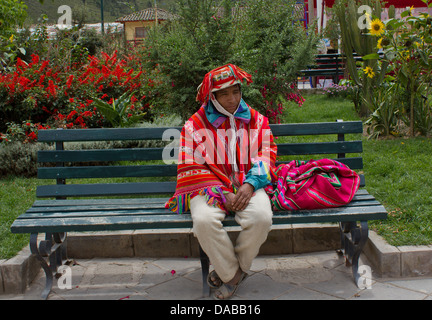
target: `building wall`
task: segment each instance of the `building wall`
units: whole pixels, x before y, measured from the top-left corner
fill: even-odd
[[[135,28],[140,27],[145,27],[150,28],[154,26],[155,25],[155,21],[138,21],[134,22],[124,22],[125,28],[124,27],[125,35],[127,41],[140,40],[135,38]],[[164,21],[159,21],[159,25],[160,23]]]

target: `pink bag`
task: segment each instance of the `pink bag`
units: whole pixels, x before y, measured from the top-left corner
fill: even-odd
[[[275,173],[277,176],[277,184],[271,195],[271,200],[274,210],[292,210],[313,209],[339,207],[347,204],[351,201],[358,190],[360,182],[358,174],[342,163],[329,159],[320,159],[322,160],[298,161],[292,161],[288,164],[282,164],[276,168]]]

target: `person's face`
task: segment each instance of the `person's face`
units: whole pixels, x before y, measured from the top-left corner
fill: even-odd
[[[216,99],[221,105],[225,110],[232,114],[236,111],[239,104],[241,100],[241,90],[239,85],[236,85],[229,87],[216,92],[215,93],[215,97]]]

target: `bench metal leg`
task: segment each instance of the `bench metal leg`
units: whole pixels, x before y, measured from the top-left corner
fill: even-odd
[[[210,263],[209,259],[207,255],[199,245],[200,258],[202,271],[203,292],[203,297],[209,297],[210,295],[210,288],[207,282],[207,278],[209,273],[209,269]]]
[[[362,221],[359,226],[356,222],[344,222],[340,223],[341,233],[341,244],[344,254],[346,261],[347,266],[352,266],[352,271],[355,283],[358,287],[360,276],[361,276],[358,271],[359,267],[359,261],[360,255],[363,249],[367,242],[369,233],[368,230],[368,225],[367,221]]]
[[[35,255],[45,273],[46,279],[46,285],[41,295],[42,299],[46,300],[52,288],[54,280],[54,276],[57,275],[58,267],[62,265],[63,261],[67,260],[66,241],[67,236],[66,233],[58,233],[52,234],[48,232],[45,236],[45,240],[42,240],[38,245],[38,233],[34,233],[30,235],[30,247],[31,253]]]

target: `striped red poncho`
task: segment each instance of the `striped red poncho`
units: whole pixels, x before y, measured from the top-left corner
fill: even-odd
[[[235,192],[253,172],[258,175],[265,173],[269,178],[276,162],[277,147],[274,142],[267,118],[248,106],[242,101],[240,112],[236,113],[234,120],[236,128],[232,128],[229,119],[219,118],[214,121],[210,122],[208,113],[204,104],[186,123],[181,132],[177,174],[177,185],[175,195],[167,202],[166,207],[175,212],[182,213],[188,210],[190,199],[197,195],[206,196],[209,205],[217,206],[223,209],[225,200],[224,192]],[[232,138],[236,139],[235,154],[230,149],[230,143]],[[232,160],[233,153],[236,161]]]

